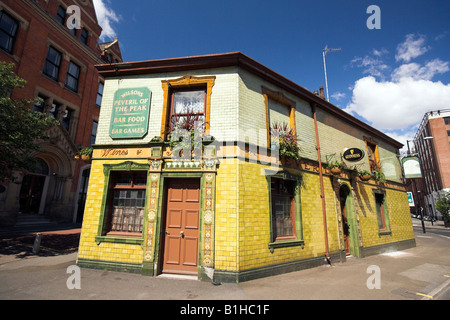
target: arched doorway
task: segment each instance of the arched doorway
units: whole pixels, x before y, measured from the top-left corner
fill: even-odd
[[[20,205],[20,212],[25,213],[36,214],[40,214],[42,210],[42,204],[45,192],[44,191],[46,183],[48,183],[49,167],[45,161],[39,158],[36,158],[36,167],[33,173],[28,174],[23,177],[20,193],[19,203]]]
[[[350,187],[345,184],[341,184],[339,191],[339,199],[341,216],[342,226],[342,231],[344,243],[344,248],[347,255],[359,256],[358,237],[358,229],[354,206],[353,196]]]

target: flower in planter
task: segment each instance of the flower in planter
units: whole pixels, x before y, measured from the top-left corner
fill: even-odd
[[[386,182],[386,178],[383,172],[379,168],[375,168],[372,172],[372,174],[373,178],[381,183],[385,183]]]
[[[370,171],[366,170],[359,170],[357,174],[358,174],[358,176],[362,179],[360,180],[366,181],[370,180],[372,177],[372,173]]]
[[[279,153],[280,157],[284,157],[296,160],[300,160],[300,148],[298,144],[298,138],[293,128],[291,128],[286,122],[282,123],[274,122],[271,129],[270,129],[272,149],[276,148],[279,149]]]

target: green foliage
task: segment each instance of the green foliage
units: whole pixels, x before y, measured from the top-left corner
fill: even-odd
[[[442,214],[445,221],[450,221],[450,192],[444,192],[440,194],[439,193],[438,199],[435,205],[437,210]]]
[[[386,182],[386,178],[383,172],[379,168],[375,168],[372,173],[372,177],[373,176],[375,180],[379,181],[380,183],[384,183]]]
[[[296,160],[300,160],[300,148],[298,144],[298,138],[293,128],[292,128],[286,123],[280,123],[274,122],[270,131],[271,133],[271,142],[275,147],[279,149],[280,157],[284,157]]]
[[[24,169],[32,172],[36,163],[33,155],[40,151],[39,146],[36,141],[48,139],[44,132],[58,123],[52,118],[48,118],[34,112],[30,107],[39,100],[37,99],[28,100],[24,99],[15,100],[10,97],[15,88],[17,90],[22,88],[26,85],[26,81],[18,77],[13,71],[15,65],[0,62],[0,181],[7,182],[14,180],[12,170]]]
[[[86,155],[91,156],[93,153],[93,148],[91,147],[89,148],[84,148],[79,151],[79,154],[82,155]]]
[[[328,165],[327,165],[330,169],[333,168],[338,168],[342,169],[346,166],[342,163],[337,161],[332,162],[328,163]]]

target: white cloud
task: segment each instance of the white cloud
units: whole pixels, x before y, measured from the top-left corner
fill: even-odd
[[[347,96],[345,95],[347,94],[340,92],[336,92],[332,94],[331,97],[332,98],[337,101],[339,101]]]
[[[448,108],[450,105],[450,84],[445,85],[441,82],[433,82],[429,80],[418,80],[411,78],[402,78],[397,82],[378,82],[373,76],[368,76],[357,81],[354,87],[352,101],[345,110],[350,113],[360,115],[375,127],[381,130],[393,131],[396,130],[407,130],[420,122],[426,112],[433,110]]]
[[[368,74],[372,76],[377,76],[383,78],[383,72],[390,68],[380,59],[371,57],[367,55],[364,58],[360,57],[356,57],[352,60],[350,64],[351,66],[355,66],[361,68],[363,68],[363,72],[364,74]],[[376,51],[376,55],[381,52],[379,52],[375,50],[374,51],[374,55]]]
[[[101,41],[105,41],[108,39],[112,39],[117,36],[117,34],[112,25],[114,23],[118,23],[121,19],[120,15],[116,14],[110,7],[110,3],[109,0],[93,0],[99,24],[103,29],[100,39]]]
[[[421,35],[408,34],[405,41],[398,45],[397,49],[396,60],[398,62],[402,61],[405,62],[410,62],[411,60],[420,56],[427,52],[430,48],[424,44],[426,40],[425,36]]]
[[[422,68],[419,64],[415,63],[404,64],[399,67],[393,71],[392,76],[392,81],[397,81],[403,78],[408,77],[412,78],[416,80],[430,80],[437,74],[442,74],[450,71],[449,62],[445,62],[439,59],[435,59],[428,62]]]

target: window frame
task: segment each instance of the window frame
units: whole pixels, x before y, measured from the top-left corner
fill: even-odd
[[[297,133],[295,113],[296,113],[296,102],[290,99],[281,92],[272,90],[262,85],[262,93],[264,98],[265,106],[266,120],[267,142],[267,147],[270,148],[271,146],[271,129],[272,123],[270,123],[270,111],[269,100],[272,100],[281,104],[289,108],[289,124],[291,129],[293,129],[295,135]]]
[[[160,137],[165,141],[166,141],[170,132],[169,130],[170,122],[170,108],[172,107],[171,98],[172,98],[171,91],[178,89],[185,89],[206,87],[205,112],[205,122],[204,126],[206,134],[209,134],[210,126],[210,119],[211,99],[212,89],[214,86],[216,77],[214,76],[197,77],[189,75],[173,80],[161,80],[164,97],[162,120],[161,126]]]
[[[286,171],[282,171],[276,173],[266,172],[266,177],[268,185],[269,208],[270,232],[270,237],[268,245],[270,251],[273,253],[276,248],[281,248],[297,246],[304,246],[301,206],[301,177],[290,173]],[[288,237],[276,237],[274,230],[273,196],[272,191],[272,180],[275,179],[291,182],[292,183],[293,193],[291,201],[291,211],[293,235]],[[279,196],[276,193],[275,196]]]
[[[115,233],[108,235],[108,220],[110,216],[110,211],[112,208],[112,194],[111,190],[112,182],[112,176],[111,174],[116,172],[145,171],[147,176],[147,182],[145,188],[145,199],[142,230],[145,230],[147,222],[148,206],[148,202],[150,198],[150,185],[151,181],[150,177],[149,164],[141,163],[137,163],[130,161],[117,164],[107,164],[103,165],[104,179],[104,185],[98,230],[95,239],[96,243],[99,244],[103,242],[120,243],[135,244],[142,245],[144,241],[144,231],[140,234],[129,234],[123,233],[119,234]]]
[[[72,91],[76,93],[78,93],[79,83],[81,75],[81,67],[77,64],[72,61],[69,61],[69,64],[67,70],[66,76],[65,87]],[[71,73],[71,66],[75,66],[77,69],[78,73],[79,74],[75,75]],[[76,85],[76,87],[73,87],[67,83],[69,78],[75,81]]]
[[[67,16],[67,11],[63,6],[59,5],[57,11],[56,15],[56,19],[61,25],[65,25],[66,20]],[[60,14],[63,12],[63,15]]]
[[[372,172],[376,169],[380,169],[381,171],[381,166],[379,154],[379,149],[378,145],[373,139],[364,137],[364,140],[366,144],[367,157],[369,164],[370,171]]]
[[[58,81],[59,77],[60,70],[63,57],[61,52],[52,46],[49,46],[48,49],[45,62],[43,73],[50,78],[55,81]],[[55,64],[54,62],[49,59],[49,56],[51,49],[59,55],[59,64]],[[47,72],[47,68],[48,64],[55,68],[56,72],[56,76],[55,77],[49,73]]]
[[[13,54],[15,43],[17,38],[18,32],[20,28],[20,24],[18,20],[13,17],[9,14],[2,10],[0,10],[0,21],[1,21],[4,15],[10,19],[15,23],[15,29],[12,35],[9,31],[0,28],[0,32],[4,33],[9,39],[8,43],[10,44],[10,48],[5,48],[2,46],[0,46],[1,49],[6,52],[10,54]]]
[[[80,40],[83,44],[88,45],[89,33],[87,29],[86,28],[82,28],[81,31],[80,36]]]
[[[103,101],[104,87],[104,82],[100,81],[99,81],[97,89],[96,102],[96,106],[101,107],[102,101]],[[98,104],[99,96],[101,99],[100,104]],[[101,94],[100,92],[100,86],[102,86]]]
[[[377,224],[379,236],[384,235],[390,235],[392,234],[390,226],[390,222],[387,204],[386,197],[386,191],[378,189],[374,189],[373,192],[374,199],[377,219]],[[381,203],[378,199],[382,196],[383,200]]]

